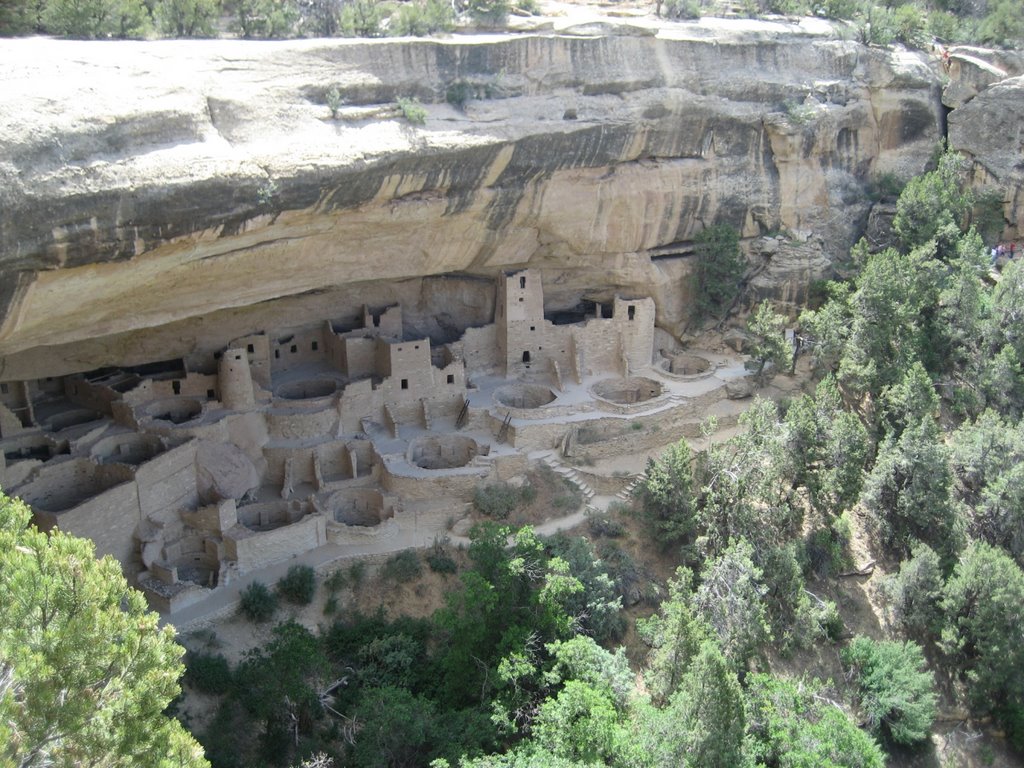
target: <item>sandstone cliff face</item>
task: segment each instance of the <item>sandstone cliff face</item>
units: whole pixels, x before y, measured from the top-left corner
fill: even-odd
[[[938,66],[922,54],[871,49],[837,38],[828,25],[717,21],[700,24],[622,24],[557,33],[460,37],[443,40],[97,43],[21,40],[5,43],[0,58],[0,380],[14,380],[191,355],[260,328],[285,327],[353,314],[362,305],[401,301],[410,326],[439,339],[491,319],[494,284],[480,279],[507,267],[530,266],[544,271],[548,302],[555,307],[620,293],[655,297],[659,326],[678,333],[687,318],[690,239],[706,225],[728,221],[750,241],[787,230],[799,247],[758,247],[758,293],[796,300],[808,280],[827,275],[830,261],[858,235],[869,213],[863,186],[873,175],[890,172],[906,176],[922,171],[945,127]],[[992,85],[950,116],[951,135],[1001,182],[1016,186],[1008,209],[1020,224],[1020,147],[998,138],[1010,125],[975,131],[968,112],[999,101],[1019,134],[1020,81]],[[428,113],[424,126],[410,125],[391,107],[398,97],[418,97]],[[332,85],[346,100],[336,120],[325,103]],[[460,109],[445,98],[456,93],[473,95]]]

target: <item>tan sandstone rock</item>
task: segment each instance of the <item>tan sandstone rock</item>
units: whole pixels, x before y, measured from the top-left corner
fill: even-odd
[[[479,35],[437,40],[188,41],[96,43],[34,39],[7,41],[0,53],[0,377],[13,380],[200,354],[254,330],[338,317],[401,298],[409,322],[436,338],[448,338],[488,318],[494,302],[491,278],[501,268],[528,266],[543,270],[552,309],[620,293],[655,297],[659,325],[677,334],[690,315],[691,238],[705,226],[728,221],[750,239],[786,229],[822,245],[817,257],[800,251],[792,264],[778,259],[756,290],[764,295],[793,300],[807,280],[827,276],[830,261],[858,236],[868,212],[863,186],[875,173],[919,173],[942,132],[937,74],[925,55],[872,49],[838,38],[827,24],[712,20],[689,24],[601,21],[566,34]],[[424,126],[410,125],[393,106],[399,96],[419,98],[428,114]],[[445,101],[452,87],[463,83],[474,96],[460,108]],[[335,85],[346,102],[334,120],[324,95]]]
[[[248,492],[258,487],[260,483],[260,475],[251,459],[242,451],[231,443],[218,443],[202,441],[196,451],[196,465],[197,489],[201,500],[208,504],[227,499],[239,499]]]
[[[975,182],[979,185],[998,189],[1003,199],[1006,227],[1004,238],[1018,238],[1024,235],[1024,74],[992,84],[949,116],[949,139],[950,145],[967,154],[974,162]]]

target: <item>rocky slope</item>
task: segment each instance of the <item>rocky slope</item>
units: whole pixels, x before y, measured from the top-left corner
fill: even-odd
[[[794,300],[860,232],[870,211],[865,184],[881,173],[908,176],[923,169],[946,128],[940,61],[924,54],[868,48],[842,38],[828,24],[709,20],[682,25],[641,19],[569,25],[527,33],[424,40],[73,42],[36,39],[8,41],[0,52],[0,378],[15,380],[192,355],[247,332],[353,315],[361,305],[401,301],[412,326],[440,340],[491,318],[493,288],[479,278],[521,264],[542,268],[551,307],[623,293],[655,296],[660,326],[677,333],[687,320],[690,239],[706,225],[726,221],[741,230],[759,267],[757,290]],[[1008,219],[1021,227],[1021,81],[977,76],[949,118],[951,138],[974,155],[988,180],[1006,186]],[[398,98],[418,97],[427,112],[424,125],[411,125],[393,106]],[[1002,122],[972,120],[972,109],[989,114],[998,102]],[[336,117],[326,103],[332,86],[344,97]]]

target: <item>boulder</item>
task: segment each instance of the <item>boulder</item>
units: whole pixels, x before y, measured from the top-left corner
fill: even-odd
[[[732,379],[726,382],[725,389],[727,398],[732,400],[745,399],[753,396],[757,388],[751,377],[741,377],[743,378]]]
[[[735,328],[730,328],[724,334],[722,338],[722,342],[731,349],[738,353],[745,353],[749,348],[752,340],[750,334],[743,329]]]
[[[216,443],[208,441],[202,441],[196,451],[197,488],[200,498],[204,503],[211,504],[224,499],[239,499],[251,490],[258,488],[260,481],[260,477],[251,459],[240,449],[229,443]]]
[[[981,58],[964,53],[949,56],[948,63],[950,79],[943,91],[942,98],[943,104],[952,109],[961,107],[990,85],[1007,77],[1007,72],[995,65]]]
[[[1019,52],[1011,50],[1002,51],[971,46],[956,46],[948,51],[944,59],[944,64],[948,77],[942,96],[943,104],[952,109],[961,107],[989,86],[1006,78],[1024,74],[1024,56]]]

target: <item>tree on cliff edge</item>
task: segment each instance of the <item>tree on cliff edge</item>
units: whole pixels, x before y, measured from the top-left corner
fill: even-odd
[[[128,587],[117,562],[111,557],[96,560],[92,542],[56,531],[50,536],[29,525],[31,511],[21,502],[0,494],[0,767],[69,766],[181,768],[209,767],[199,746],[178,721],[164,714],[165,708],[178,693],[183,649],[175,643],[173,629],[158,627],[158,615],[147,610],[142,594]]]
[[[695,309],[696,319],[700,320],[710,315],[719,317],[727,313],[740,290],[740,283],[745,271],[745,264],[740,253],[738,232],[728,225],[720,224],[705,229],[694,237],[694,252],[697,257],[695,276]]]

